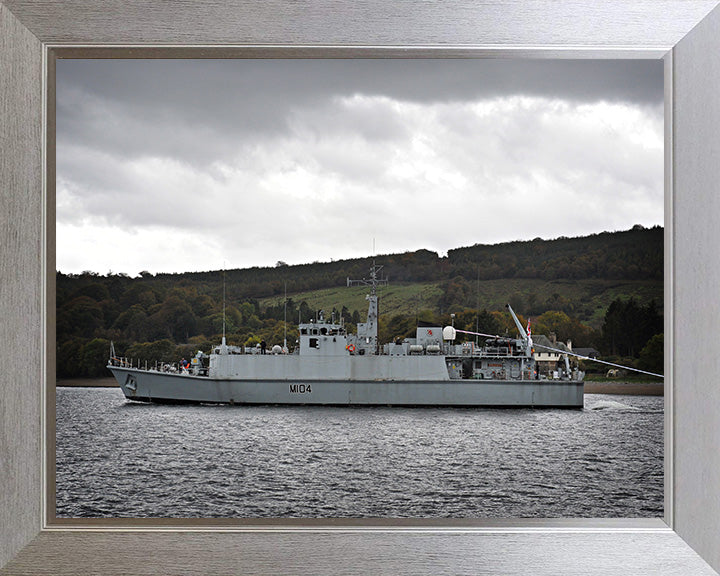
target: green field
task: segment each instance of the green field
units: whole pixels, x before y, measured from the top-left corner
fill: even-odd
[[[417,283],[419,284],[391,285],[378,288],[378,293],[380,297],[380,314],[414,314],[420,310],[426,309],[437,310],[437,301],[441,294],[439,283]],[[297,303],[304,301],[313,309],[330,311],[334,308],[339,311],[345,305],[351,313],[355,310],[359,311],[364,322],[364,315],[367,308],[366,296],[369,292],[369,287],[340,287],[298,293],[288,293],[288,297]],[[275,297],[260,300],[261,307],[280,304],[284,299]]]
[[[519,314],[528,315],[528,309],[541,309],[548,301],[558,303],[557,309],[564,308],[572,316],[595,328],[600,328],[606,310],[611,301],[619,297],[625,299],[634,297],[640,304],[655,300],[659,310],[663,308],[663,282],[657,281],[562,280],[558,281],[547,281],[531,279],[499,279],[476,282],[474,302],[468,301],[466,307],[501,311],[509,301]],[[414,315],[422,310],[449,313],[455,310],[440,310],[438,302],[442,294],[439,281],[430,283],[392,284],[378,288],[381,315]],[[297,305],[304,300],[312,309],[340,310],[345,306],[352,312],[357,309],[363,320],[367,307],[365,296],[370,288],[339,286],[320,290],[287,294]],[[261,307],[282,304],[282,297],[260,299]]]

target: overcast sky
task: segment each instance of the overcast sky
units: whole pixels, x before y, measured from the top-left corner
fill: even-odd
[[[455,247],[541,237],[575,236],[663,223],[663,64],[659,61],[420,60],[61,60],[57,61],[57,268],[64,272],[180,272],[304,263],[373,255],[425,249],[443,254]]]

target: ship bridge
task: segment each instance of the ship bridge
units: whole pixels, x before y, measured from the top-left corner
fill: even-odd
[[[321,311],[316,322],[303,323],[299,324],[299,344],[300,354],[306,356],[335,356],[348,355],[350,351],[348,344],[347,334],[343,323],[326,322]]]

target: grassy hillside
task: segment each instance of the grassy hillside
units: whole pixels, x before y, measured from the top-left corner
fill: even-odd
[[[432,283],[402,284],[393,284],[379,288],[381,315],[392,314],[415,315],[419,310],[428,309],[437,311],[437,301],[442,293],[438,282]],[[366,287],[349,287],[343,286],[296,293],[288,293],[288,298],[292,298],[296,302],[306,301],[311,309],[330,311],[334,308],[339,311],[345,305],[351,312],[356,310],[364,316],[367,306],[366,295],[370,290]],[[282,305],[283,297],[275,297],[260,299],[259,303],[262,308],[272,305]]]
[[[468,302],[467,307],[491,310],[503,310],[506,303],[510,302],[515,310],[525,316],[539,314],[539,310],[533,311],[531,304],[551,301],[556,294],[557,309],[564,308],[567,313],[596,329],[600,328],[608,305],[616,298],[634,298],[642,305],[654,300],[661,311],[663,302],[663,283],[659,281],[619,281],[590,279],[584,280],[494,279],[475,282],[476,302]],[[379,288],[381,316],[405,315],[414,316],[423,309],[442,314],[461,311],[462,306],[441,309],[438,302],[443,292],[440,281],[410,284],[391,284]],[[288,285],[288,297],[297,302],[305,301],[311,309],[330,311],[334,309],[340,311],[344,305],[351,312],[357,310],[363,317],[367,307],[365,297],[369,288],[344,286],[294,293]],[[259,299],[260,308],[282,305],[283,296]],[[289,323],[298,319],[288,318]]]

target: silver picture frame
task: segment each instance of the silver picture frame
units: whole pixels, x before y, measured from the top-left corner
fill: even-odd
[[[712,330],[719,324],[714,300],[719,274],[713,256],[720,234],[713,221],[720,199],[715,199],[720,169],[716,131],[720,123],[720,50],[720,12],[717,1],[676,0],[599,3],[582,0],[574,3],[460,0],[450,6],[440,2],[366,3],[310,1],[302,6],[281,2],[115,2],[111,0],[35,3],[30,0],[1,0],[0,5],[0,140],[4,144],[0,164],[0,314],[0,337],[5,353],[0,411],[0,574],[180,573],[387,574],[448,573],[525,574],[530,566],[535,574],[714,574],[720,565],[720,454],[715,450],[720,431],[720,387],[712,385],[717,371]],[[298,57],[398,57],[663,58],[666,72],[665,308],[666,312],[666,512],[664,520],[570,520],[470,522],[309,522],[294,524],[140,523],[59,525],[52,519],[52,434],[46,433],[53,416],[53,338],[48,333],[54,323],[53,203],[48,200],[48,182],[54,182],[54,145],[48,111],[52,103],[54,57],[110,50],[125,57],[148,57],[149,52],[177,57],[226,49],[228,57],[254,50]]]

